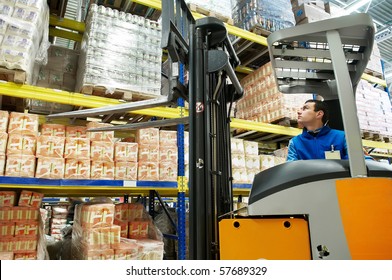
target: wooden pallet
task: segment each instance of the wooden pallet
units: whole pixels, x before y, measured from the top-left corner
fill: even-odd
[[[190,11],[202,14],[203,15],[217,18],[224,22],[228,24],[233,25],[233,19],[230,17],[226,16],[214,11],[209,10],[197,4],[191,3],[187,4],[187,5]]]
[[[383,79],[383,74],[373,70],[369,69],[365,69],[364,72],[365,73],[371,76],[378,77],[376,78]]]
[[[378,132],[369,130],[361,130],[361,137],[366,140],[379,141],[384,141],[384,138]]]
[[[88,85],[84,85],[81,90],[80,92],[84,94],[86,94],[104,97],[106,98],[119,99],[127,101],[136,101],[152,99],[159,97],[156,95],[150,94],[134,91],[122,89],[117,89],[112,93],[108,92],[108,88],[101,86]]]
[[[10,70],[12,69],[2,68],[1,66],[0,71],[0,80],[9,81],[7,82],[12,82],[20,84],[24,84],[26,81],[26,72],[22,70],[16,69]]]
[[[270,61],[268,47],[242,38],[238,38],[233,42],[233,46],[240,61],[242,66],[248,67],[254,69],[256,69]],[[267,37],[271,32],[264,29],[258,25],[254,25],[249,31],[261,36]]]

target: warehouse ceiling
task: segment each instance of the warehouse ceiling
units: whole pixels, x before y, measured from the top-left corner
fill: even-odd
[[[381,57],[384,62],[385,70],[385,74],[389,83],[392,83],[392,0],[332,0],[328,1],[348,10],[352,6],[353,13],[358,12],[366,12],[372,17],[377,29],[376,38],[381,55]]]

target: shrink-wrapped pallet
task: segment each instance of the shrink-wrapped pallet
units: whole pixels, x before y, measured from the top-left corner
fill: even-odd
[[[49,10],[46,1],[42,0],[26,1],[20,0],[14,1],[6,1],[2,2],[2,11],[0,19],[0,36],[2,39],[0,43],[0,66],[9,69],[19,69],[25,71],[26,77],[25,82],[32,84],[35,75],[34,70],[35,64],[40,65],[46,64],[47,60],[47,50],[50,44],[48,40],[49,22]]]
[[[77,91],[82,90],[83,86],[104,87],[109,94],[118,89],[134,92],[156,95],[160,95],[161,81],[161,61],[162,51],[160,47],[161,33],[161,28],[158,22],[152,21],[136,15],[128,14],[93,4],[89,8],[89,12],[86,19],[86,29],[83,37],[77,77]]]

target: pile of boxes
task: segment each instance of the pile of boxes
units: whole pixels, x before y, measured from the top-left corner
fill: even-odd
[[[84,203],[76,206],[75,219],[72,234],[72,242],[71,253],[73,259],[96,260],[140,260],[145,259],[154,260],[158,260],[163,258],[163,248],[162,235],[152,222],[142,205],[128,204],[123,204],[115,205],[111,203],[95,203]]]
[[[392,137],[392,112],[391,103],[387,92],[378,89],[373,87],[370,83],[364,80],[361,80],[357,87],[356,96],[356,101],[357,111],[359,122],[360,127],[362,130],[380,134],[381,136]]]
[[[118,180],[177,181],[177,163],[178,159],[177,132],[161,130],[154,128],[137,130],[136,142],[121,142],[114,140],[114,131],[100,132],[87,132],[91,128],[111,126],[110,124],[90,122],[85,126],[68,126],[56,124],[43,124],[39,133],[39,122],[38,115],[12,112],[9,116],[6,111],[0,111],[0,175],[15,177],[31,177],[51,179],[97,179]]]
[[[264,170],[285,162],[286,158],[281,155],[267,155],[259,154],[259,150],[257,142],[243,140],[244,139],[231,138],[231,148],[232,156],[231,154],[233,183],[238,184],[249,184],[253,183],[254,177],[256,175],[260,172]]]
[[[44,253],[37,248],[40,248],[37,243],[45,241],[40,237],[43,235],[39,208],[42,202],[43,194],[24,190],[23,189],[18,200],[15,192],[11,191],[0,191],[0,251],[1,259],[15,259],[17,260],[28,259],[32,260],[37,259],[43,259]],[[15,205],[17,201],[17,207]]]
[[[297,120],[297,112],[300,107],[307,100],[313,97],[311,94],[296,94],[292,96],[279,92],[275,79],[274,73],[272,68],[271,63],[267,63],[240,81],[244,89],[244,97],[238,101],[236,105],[236,116],[237,118],[261,122],[270,123],[285,118],[289,118],[293,120]]]
[[[291,0],[292,9],[294,14],[295,20],[297,25],[314,22],[331,18],[331,15],[325,10],[325,6],[324,1],[320,0]],[[330,6],[328,3],[328,9]]]

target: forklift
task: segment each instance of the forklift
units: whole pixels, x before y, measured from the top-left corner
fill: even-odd
[[[93,129],[94,131],[131,129],[189,123],[190,157],[189,201],[190,205],[189,240],[190,259],[202,260],[227,259],[285,259],[392,259],[392,227],[388,221],[392,213],[392,167],[375,161],[364,161],[361,138],[355,103],[355,90],[369,59],[374,39],[374,28],[371,18],[364,13],[302,25],[274,32],[268,38],[270,57],[280,91],[287,94],[304,93],[319,93],[338,116],[329,122],[331,127],[344,129],[347,141],[349,160],[315,160],[288,162],[263,171],[256,175],[250,191],[247,217],[237,215],[233,208],[233,181],[231,167],[230,134],[230,112],[235,101],[242,97],[243,91],[234,70],[240,63],[230,41],[225,25],[217,18],[207,17],[195,20],[183,0],[162,0],[162,47],[168,54],[167,86],[161,97],[151,100],[50,115],[49,118],[86,116],[122,112],[176,103],[177,99],[181,98],[189,102],[189,117]],[[184,81],[181,74],[188,70],[188,82]]]

